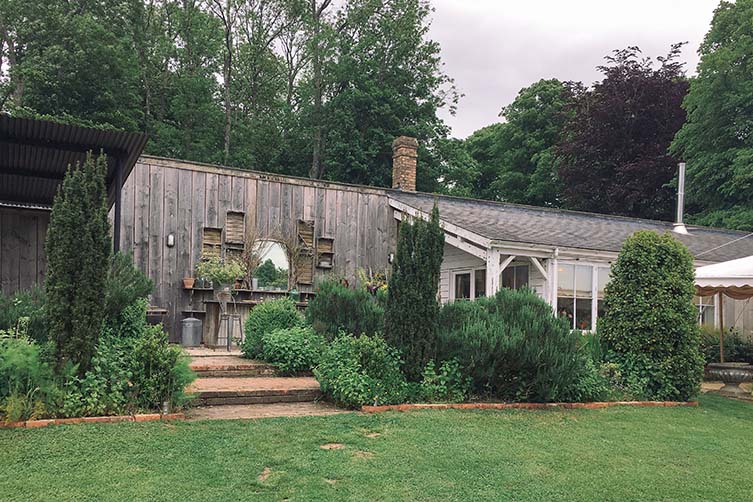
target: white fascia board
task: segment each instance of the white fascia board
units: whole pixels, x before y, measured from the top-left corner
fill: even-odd
[[[443,229],[445,234],[445,242],[450,245],[481,259],[485,261],[488,255],[487,249],[467,241]],[[404,217],[402,212],[395,210],[393,215],[398,221],[402,221]]]
[[[492,240],[448,222],[442,219],[440,214],[440,225],[445,231],[453,234],[484,249],[490,248]],[[400,212],[426,220],[430,219],[430,214],[388,197],[390,206]]]

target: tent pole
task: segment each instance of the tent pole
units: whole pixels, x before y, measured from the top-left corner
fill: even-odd
[[[720,339],[720,362],[723,363],[725,362],[724,353],[724,321],[723,314],[724,316],[723,305],[723,296],[721,292],[716,294],[718,294],[719,303]]]

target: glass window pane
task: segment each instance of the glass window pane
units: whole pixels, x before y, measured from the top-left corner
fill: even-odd
[[[574,266],[567,264],[560,264],[558,267],[558,296],[571,297],[573,296],[574,288]]]
[[[699,297],[695,296],[693,299],[693,303],[698,306],[699,319],[699,323],[704,326],[715,327],[715,308],[714,297]]]
[[[561,317],[567,318],[571,327],[574,326],[574,309],[573,311],[574,302],[573,298],[559,297],[557,305],[558,311],[558,316]]]
[[[475,298],[485,297],[486,283],[486,269],[476,270],[474,273],[474,278]]]
[[[514,267],[508,266],[502,273],[502,287],[513,289],[515,288],[515,272]]]
[[[609,281],[610,275],[610,268],[604,267],[598,267],[598,277],[597,279],[598,283],[597,296],[600,300],[604,298],[604,292],[605,288]]]
[[[471,273],[463,273],[461,274],[455,274],[455,299],[470,299]]]
[[[519,288],[527,287],[529,283],[529,268],[526,264],[521,266],[515,266],[515,275],[516,279],[515,284],[516,289],[521,289]]]
[[[591,298],[592,294],[593,284],[592,280],[593,276],[593,266],[576,265],[575,270],[575,294],[577,298]]]
[[[592,299],[576,299],[576,308],[575,329],[584,330],[590,330],[591,326],[592,314],[591,310],[592,306]]]

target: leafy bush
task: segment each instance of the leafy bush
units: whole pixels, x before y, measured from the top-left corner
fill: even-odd
[[[286,329],[301,326],[303,322],[303,317],[297,309],[295,303],[291,300],[287,298],[262,302],[251,309],[244,325],[244,333],[245,337],[241,347],[244,357],[253,358],[263,357],[263,336],[278,329]]]
[[[379,336],[351,336],[342,333],[323,351],[319,365],[314,370],[314,374],[320,384],[323,393],[340,405],[355,408],[365,405],[396,404],[404,402],[407,396],[408,388],[405,378],[400,369],[401,363],[398,351],[389,345]]]
[[[116,253],[111,257],[105,292],[105,314],[109,324],[117,324],[117,317],[126,309],[133,305],[140,299],[145,299],[152,293],[154,285],[152,280],[134,266],[132,257],[128,254]]]
[[[753,365],[753,341],[741,337],[740,333],[736,331],[726,332],[724,336],[724,351],[725,361],[746,362]],[[701,349],[706,363],[719,362],[720,358],[720,352],[719,347],[720,335],[719,330],[705,326],[701,326]]]
[[[420,399],[427,402],[450,402],[455,403],[464,401],[467,397],[470,386],[470,382],[468,378],[463,376],[459,362],[455,359],[442,362],[437,373],[435,362],[431,360],[425,368],[423,374],[423,378],[420,384]]]
[[[374,296],[364,289],[353,289],[341,284],[338,280],[331,278],[318,283],[316,296],[310,301],[306,311],[306,317],[308,321],[317,332],[331,339],[341,332],[372,335],[382,331],[384,322],[384,310],[376,301]]]
[[[214,256],[201,260],[196,266],[196,273],[198,278],[212,282],[216,287],[225,284],[233,284],[236,279],[245,277],[247,271],[245,266],[240,260],[224,260],[221,258]]]
[[[52,372],[50,367],[41,360],[39,346],[26,338],[0,338],[0,416],[10,422],[29,419],[45,415],[47,411],[46,404],[49,395],[52,391]]]
[[[533,291],[502,289],[493,297],[479,299],[473,302],[456,302],[445,305],[439,314],[439,356],[443,359],[456,358],[471,381],[473,392],[513,401],[571,401],[580,397],[577,386],[585,370],[585,357],[579,347],[578,335],[571,332],[566,322],[555,317],[550,306]]]
[[[34,341],[43,342],[48,339],[45,311],[45,297],[44,290],[38,287],[34,287],[28,290],[21,290],[12,295],[6,295],[0,292],[0,330],[12,331],[15,336],[27,336]]]
[[[688,400],[698,393],[703,372],[703,359],[700,349],[700,340],[697,311],[692,302],[695,290],[693,258],[684,245],[669,234],[659,235],[653,232],[641,231],[628,238],[612,270],[612,276],[605,292],[605,315],[599,320],[598,331],[608,351],[607,359],[618,364],[625,379],[636,392],[642,391],[642,398],[654,400]]]
[[[189,360],[180,347],[169,344],[167,334],[159,326],[148,326],[140,337],[134,343],[130,366],[135,397],[134,401],[137,408],[154,410],[162,408],[162,403],[167,402],[172,407],[181,407],[190,399],[185,393],[185,387],[194,380],[195,376],[189,366]]]
[[[262,359],[275,365],[282,374],[288,375],[311,370],[318,362],[325,343],[324,339],[309,327],[294,327],[285,329],[279,329],[263,335],[263,352]]]

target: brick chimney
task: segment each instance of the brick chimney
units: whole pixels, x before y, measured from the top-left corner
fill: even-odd
[[[393,164],[392,187],[405,191],[416,192],[416,174],[418,142],[416,138],[401,136],[394,140],[392,145],[393,151]]]

